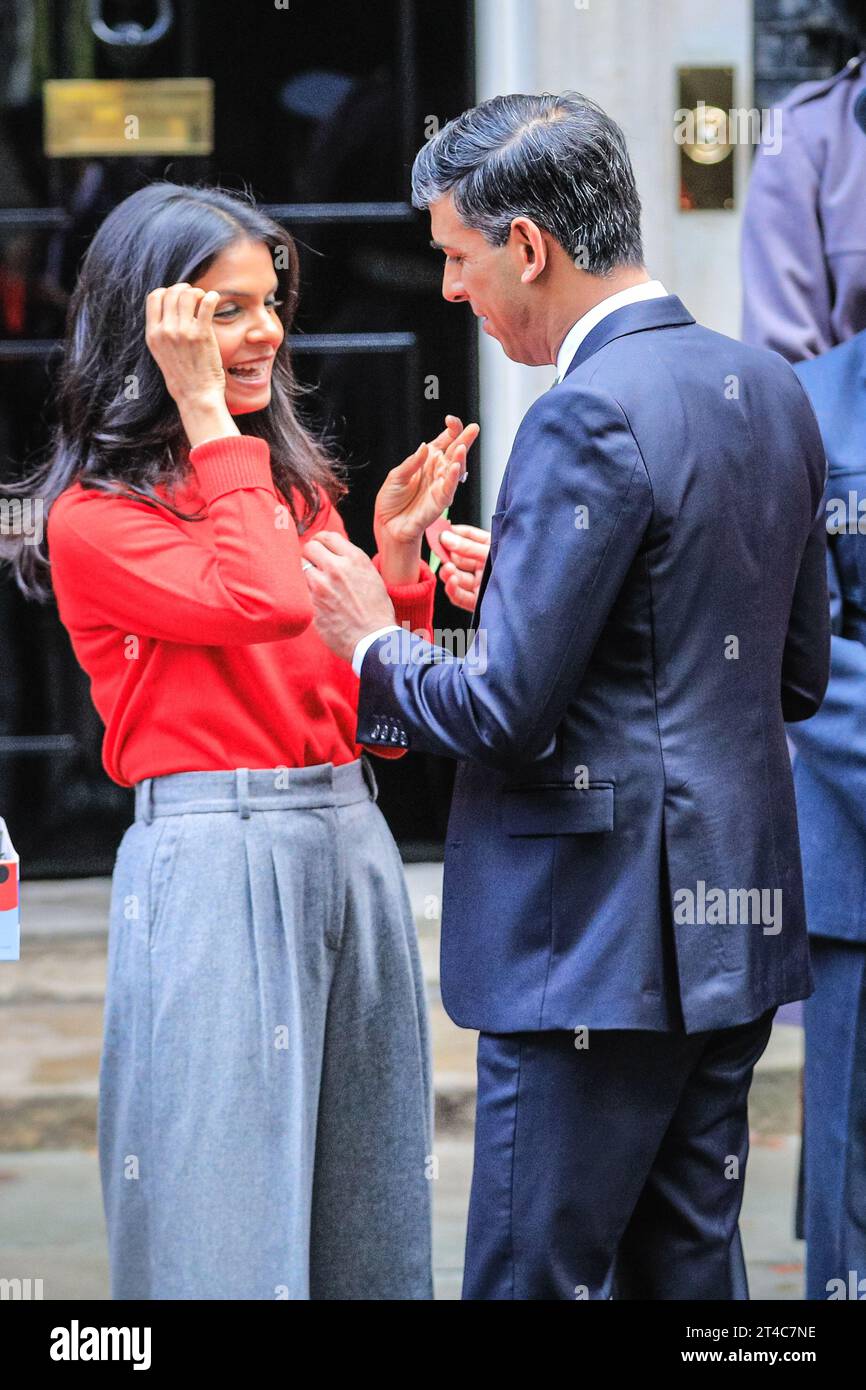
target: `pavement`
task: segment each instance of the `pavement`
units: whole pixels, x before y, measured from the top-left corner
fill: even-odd
[[[23,882],[22,886],[22,960],[0,964],[0,1278],[41,1279],[45,1299],[108,1299],[108,1269],[95,1137],[96,1106],[104,992],[110,879]],[[753,1299],[802,1299],[803,1245],[791,1235],[799,1146],[799,1094],[803,1035],[795,1012],[786,1011],[792,1022],[777,1022],[767,1051],[756,1069],[750,1105],[751,1146],[741,1225]],[[442,864],[406,865],[426,977],[434,1056],[438,1172],[434,1189],[434,1261],[437,1299],[459,1299],[472,1157],[476,1034],[450,1023],[439,996],[438,959]]]

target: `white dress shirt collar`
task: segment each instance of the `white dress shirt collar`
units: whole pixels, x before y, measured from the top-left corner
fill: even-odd
[[[611,312],[630,303],[667,296],[668,292],[659,280],[649,280],[615,293],[597,303],[578,320],[569,331],[561,344],[556,361],[557,373],[559,380],[565,375],[580,345],[592,328]]]

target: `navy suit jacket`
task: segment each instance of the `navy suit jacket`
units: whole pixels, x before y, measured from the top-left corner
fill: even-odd
[[[792,368],[777,354],[741,344],[698,325],[675,295],[619,307],[589,332],[562,381],[533,404],[519,428],[500,488],[475,638],[463,661],[413,635],[396,655],[393,634],[373,642],[363,661],[357,736],[360,743],[395,742],[459,759],[446,841],[441,970],[442,1000],[455,1023],[493,1033],[588,1027],[699,1031],[734,1026],[811,992],[795,802],[784,720],[808,719],[821,703],[829,666],[823,447],[811,406]],[[782,895],[780,921],[733,896],[753,890]]]
[[[797,751],[794,772],[799,818],[809,931],[813,934],[866,944],[866,330],[848,342],[795,368],[811,399],[822,433],[828,460],[828,568],[832,624],[830,681],[821,711],[808,724],[792,726],[788,734]]]

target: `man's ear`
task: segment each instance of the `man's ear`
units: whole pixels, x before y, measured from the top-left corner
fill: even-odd
[[[512,219],[510,239],[522,265],[521,276],[521,283],[528,284],[534,281],[545,269],[548,259],[548,249],[543,232],[535,222],[525,216]]]

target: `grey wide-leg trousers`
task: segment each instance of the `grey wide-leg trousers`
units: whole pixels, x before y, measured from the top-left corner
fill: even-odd
[[[121,1299],[432,1299],[431,1238],[432,1073],[424,987],[417,942],[400,856],[376,801],[373,769],[365,757],[347,765],[172,774],[137,784],[135,820],[121,841],[113,875],[103,1053],[100,1066],[99,1155],[109,1242],[112,1298]]]

